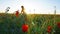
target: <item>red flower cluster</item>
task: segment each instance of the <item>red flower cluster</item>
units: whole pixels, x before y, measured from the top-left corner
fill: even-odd
[[[26,24],[22,25],[22,30],[23,32],[27,32],[28,30],[28,26],[29,25]]]
[[[57,25],[59,29],[60,27],[60,23],[58,21]]]
[[[17,10],[16,13],[16,17],[20,16],[19,15],[19,10]]]
[[[50,33],[51,32],[51,28],[53,27],[49,26],[47,28],[47,32]]]

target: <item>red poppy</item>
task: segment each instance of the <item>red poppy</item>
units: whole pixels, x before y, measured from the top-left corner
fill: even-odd
[[[19,15],[19,10],[17,10],[16,13],[16,17],[20,16]]]
[[[48,29],[51,29],[51,26],[48,26]]]
[[[28,26],[29,25],[26,24],[22,25],[22,30],[23,32],[27,32],[28,30]]]
[[[48,29],[47,32],[50,33],[52,31]]]
[[[47,28],[47,32],[50,33],[51,31],[51,26],[48,26]]]
[[[58,28],[60,28],[60,23],[57,23]]]

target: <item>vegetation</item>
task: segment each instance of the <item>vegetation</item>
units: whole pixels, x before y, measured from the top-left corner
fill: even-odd
[[[58,28],[56,24],[57,22],[60,22],[60,15],[56,15],[54,19],[54,15],[43,15],[43,14],[42,15],[41,14],[19,14],[19,17],[16,17],[14,14],[0,14],[0,32],[1,34],[47,34],[48,33],[48,34],[57,34],[57,33],[60,34],[60,28]],[[25,23],[29,25],[29,29],[28,29],[28,32],[24,32],[22,31],[22,26]],[[51,32],[49,33],[47,32],[47,27],[50,26],[52,27]],[[54,22],[54,20],[56,21]],[[56,23],[55,22],[56,22]]]

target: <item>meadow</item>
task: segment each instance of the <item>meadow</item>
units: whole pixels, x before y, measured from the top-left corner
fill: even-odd
[[[57,27],[57,23],[60,22],[60,15],[48,14],[19,14],[19,16],[17,18],[15,14],[10,14],[0,13],[0,34],[60,34],[60,28]],[[25,23],[29,25],[29,27],[27,32],[23,32],[22,29],[22,25]],[[50,33],[47,32],[47,27],[49,26],[53,27],[52,28]]]

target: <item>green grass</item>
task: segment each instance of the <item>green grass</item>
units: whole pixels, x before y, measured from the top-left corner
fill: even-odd
[[[47,30],[47,27],[48,25],[52,26],[52,31],[51,31],[51,34],[57,34],[53,32],[53,30],[58,29],[58,28],[56,28],[57,26],[53,24],[56,24],[56,23],[54,23],[54,19],[55,19],[55,22],[60,22],[60,15],[56,15],[55,18],[54,18],[54,15],[53,14],[24,14],[24,15],[19,14],[19,17],[16,17],[14,14],[5,14],[5,13],[2,13],[0,14],[0,32],[1,34],[35,34],[38,33],[38,34],[46,34],[49,33],[46,31]],[[21,30],[22,24],[24,24],[25,23],[29,25],[29,29],[28,32],[25,33]],[[35,25],[32,25],[32,21]],[[25,18],[27,18],[25,19]],[[54,28],[54,27],[56,27]],[[27,20],[26,20],[27,19]],[[58,31],[58,30],[57,30]]]

